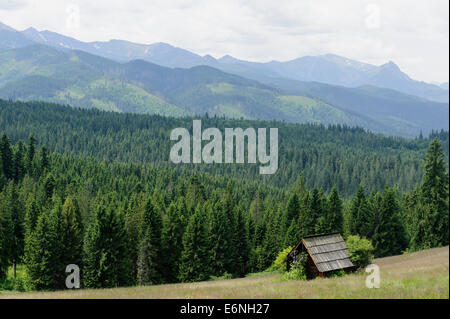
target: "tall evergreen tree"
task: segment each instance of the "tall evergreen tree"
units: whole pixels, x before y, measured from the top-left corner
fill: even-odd
[[[375,249],[375,255],[378,257],[382,257],[399,254],[407,247],[406,233],[403,224],[400,219],[400,207],[396,198],[395,192],[386,185],[381,203],[379,222],[375,230],[375,233],[373,237],[373,241]]]
[[[162,230],[162,247],[164,262],[164,281],[169,283],[177,281],[179,264],[180,260],[182,243],[182,238],[184,229],[182,220],[180,216],[181,212],[173,201],[169,206]]]
[[[8,268],[12,260],[12,249],[13,227],[10,212],[8,208],[8,204],[2,193],[0,193],[0,280],[3,280],[6,276]]]
[[[211,247],[209,252],[211,260],[211,272],[216,275],[220,275],[231,271],[228,267],[233,262],[229,253],[231,249],[234,249],[230,229],[229,220],[221,201],[218,201],[213,208],[209,205],[208,210],[209,229],[208,230],[208,241]]]
[[[28,141],[28,147],[26,157],[26,162],[25,164],[26,170],[30,176],[33,176],[33,164],[35,153],[35,146],[36,140],[34,136],[32,135],[30,135]]]
[[[12,179],[14,174],[13,175],[14,171],[13,154],[11,144],[9,139],[5,133],[4,133],[0,141],[0,153],[2,165],[3,173],[7,180]]]
[[[297,193],[294,192],[289,199],[287,204],[286,211],[284,218],[284,222],[283,229],[287,229],[290,225],[293,219],[294,220],[298,221],[300,214],[300,204],[299,199]]]
[[[90,288],[113,287],[129,285],[133,283],[132,272],[132,261],[128,249],[129,245],[127,242],[128,238],[125,231],[124,223],[124,217],[122,211],[115,211],[116,208],[111,205],[107,207],[104,202],[99,202],[95,208],[94,214],[87,228],[85,235],[83,249],[83,283],[85,287]]]
[[[72,196],[68,196],[66,199],[62,208],[62,220],[61,231],[63,238],[63,253],[62,260],[65,265],[74,264],[81,266],[82,258],[82,239],[83,229],[81,213],[77,201]]]
[[[328,201],[329,219],[329,232],[338,232],[342,234],[344,229],[343,228],[344,224],[343,219],[343,212],[342,201],[340,198],[337,188],[334,186],[331,191]]]
[[[243,209],[237,209],[236,216],[236,237],[238,239],[235,245],[236,257],[236,274],[242,277],[247,273],[248,269],[249,258],[250,250],[248,225],[245,218]]]
[[[423,204],[427,207],[427,222],[428,228],[424,240],[429,242],[432,247],[445,245],[449,245],[449,178],[445,163],[441,146],[438,140],[434,139],[430,144],[428,149],[424,166],[425,173],[424,174],[421,187],[422,199]]]
[[[145,204],[140,233],[140,238],[138,258],[138,267],[137,271],[138,281],[141,284],[155,284],[162,283],[163,279],[163,266],[161,262],[162,258],[162,248],[161,244],[162,228],[162,218],[157,206],[154,205],[152,198],[148,198]]]
[[[21,261],[23,255],[24,249],[24,239],[25,235],[24,222],[24,206],[22,201],[18,193],[16,184],[11,181],[7,188],[6,193],[6,203],[9,214],[11,219],[12,227],[11,249],[12,253],[11,256],[14,269],[14,277],[16,277],[16,267]]]
[[[180,262],[179,277],[180,281],[185,282],[201,281],[209,279],[211,272],[211,259],[209,253],[208,245],[207,230],[204,222],[205,220],[205,216],[198,207],[190,218],[183,237],[183,249]]]

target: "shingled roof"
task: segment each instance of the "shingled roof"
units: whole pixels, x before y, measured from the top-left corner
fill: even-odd
[[[334,233],[332,234],[309,236],[302,239],[293,249],[289,255],[298,249],[300,245],[304,246],[311,257],[319,272],[323,273],[328,272],[333,270],[349,268],[354,266],[350,260],[348,250],[344,240],[339,233]]]

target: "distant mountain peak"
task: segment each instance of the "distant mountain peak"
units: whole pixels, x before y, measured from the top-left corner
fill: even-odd
[[[390,61],[380,66],[381,69],[388,69],[397,71],[401,72],[401,71],[397,64],[396,64],[392,61]]]
[[[239,62],[239,60],[229,55],[226,55],[222,57],[219,60],[219,62],[224,63],[234,63]]]
[[[163,42],[157,42],[152,44],[151,45],[151,46],[163,48],[176,48],[170,44]]]
[[[26,29],[22,32],[27,33],[32,33],[30,32],[35,33],[39,33],[39,31],[33,27],[30,27]]]
[[[7,25],[2,23],[1,21],[0,24],[0,30],[15,31],[16,31],[16,30],[12,28]]]
[[[216,62],[216,59],[212,56],[209,54],[207,54],[202,57],[205,61],[210,62]]]

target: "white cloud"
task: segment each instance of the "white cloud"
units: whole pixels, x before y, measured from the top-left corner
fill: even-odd
[[[166,42],[202,54],[210,54],[217,57],[229,54],[239,58],[256,61],[287,60],[301,56],[334,53],[365,62],[376,64],[383,64],[390,60],[395,61],[401,69],[417,80],[448,82],[449,56],[449,29],[448,1],[436,0],[425,1],[351,0],[342,1],[324,0],[249,0],[212,0],[204,1],[158,0],[148,1],[132,0],[126,1],[110,0],[62,0],[58,1],[42,0],[0,0],[0,21],[17,29],[24,29],[31,26],[41,30],[47,29],[88,41],[116,39],[124,39],[141,43]],[[68,16],[67,7],[74,4],[79,6],[79,28],[67,23]]]
[[[26,0],[0,0],[0,10],[8,11],[11,10],[15,10],[22,7],[26,5]]]

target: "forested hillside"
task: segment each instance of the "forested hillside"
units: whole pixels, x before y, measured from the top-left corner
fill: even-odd
[[[258,164],[234,165],[227,164],[205,165],[186,164],[177,168],[198,171],[203,171],[241,179],[252,179],[272,186],[287,187],[294,185],[302,171],[308,188],[316,186],[329,193],[334,184],[342,196],[347,197],[355,193],[361,183],[368,190],[382,191],[386,182],[402,191],[409,191],[419,182],[422,174],[421,162],[431,138],[438,137],[442,144],[445,156],[448,159],[448,132],[435,133],[429,138],[408,139],[389,137],[366,132],[362,129],[343,126],[300,125],[287,123],[240,120],[227,120],[215,117],[211,118],[203,117],[202,122],[203,128],[216,127],[222,130],[226,127],[277,127],[279,131],[279,168],[276,174],[264,177],[258,174]],[[40,145],[45,145],[51,151],[92,157],[105,162],[149,163],[159,167],[165,167],[173,165],[168,163],[170,149],[173,144],[170,140],[170,130],[179,127],[185,127],[190,130],[192,126],[192,118],[170,118],[153,115],[120,114],[112,112],[76,109],[64,106],[39,102],[22,103],[0,100],[0,132],[5,132],[14,143],[20,140],[26,141],[31,134],[35,137]]]
[[[368,192],[362,186],[347,200],[343,199],[335,187],[328,193],[316,187],[309,189],[300,177],[294,187],[284,190],[242,178],[237,179],[219,174],[196,173],[169,167],[157,167],[151,164],[119,163],[108,163],[91,158],[49,152],[46,147],[36,148],[36,140],[32,136],[25,143],[20,141],[13,146],[5,133],[0,142],[0,283],[5,279],[7,267],[24,264],[27,272],[26,289],[48,290],[65,288],[65,268],[69,263],[81,266],[82,287],[93,288],[206,280],[214,276],[242,276],[250,272],[261,271],[270,266],[280,250],[294,244],[303,236],[337,231],[347,236],[351,234],[369,238],[375,246],[375,256],[388,256],[400,253],[406,249],[413,250],[448,245],[448,174],[440,143],[436,138],[431,142],[424,160],[424,173],[414,190],[402,196],[387,184],[381,192]]]

